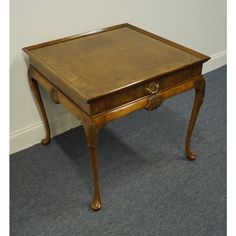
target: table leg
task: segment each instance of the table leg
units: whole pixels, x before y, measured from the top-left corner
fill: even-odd
[[[38,104],[42,117],[46,133],[46,137],[43,139],[42,139],[41,143],[45,145],[49,143],[50,141],[50,137],[51,137],[49,124],[46,113],[41,96],[39,89],[38,83],[35,79],[30,76],[30,72],[29,74],[29,80],[31,88],[31,89]]]
[[[101,126],[97,126],[93,124],[89,123],[91,124],[83,124],[83,125],[87,139],[88,148],[91,160],[93,172],[94,189],[94,193],[93,200],[91,204],[91,208],[95,211],[99,210],[101,207],[101,201],[99,185],[98,172],[98,166],[96,154],[97,144],[97,139]]]
[[[202,76],[202,79],[197,81],[196,80],[195,91],[195,98],[194,102],[190,119],[187,133],[185,145],[185,149],[187,157],[191,161],[196,159],[196,155],[191,151],[190,146],[190,142],[192,134],[193,129],[197,118],[198,113],[203,102],[205,90],[205,81]]]

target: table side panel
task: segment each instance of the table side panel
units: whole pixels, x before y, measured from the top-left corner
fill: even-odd
[[[146,90],[146,88],[150,83],[155,82],[159,84],[159,89],[158,93],[159,93],[174,86],[176,86],[198,75],[201,75],[202,69],[202,65],[197,65],[197,66],[176,72],[173,74],[166,76],[158,78],[153,78],[153,79],[141,84],[129,87],[119,92],[110,95],[103,98],[101,98],[90,103],[91,107],[90,109],[91,115],[96,115],[103,112],[108,111],[114,108],[130,102],[150,95]]]
[[[137,111],[146,107],[148,103],[149,97],[147,96],[130,102],[105,112],[106,113],[96,115],[96,116],[91,117],[93,123],[98,124],[103,124],[123,117],[133,112]],[[202,75],[197,75],[199,76],[194,77],[186,82],[170,88],[159,93],[153,96],[158,97],[160,97],[163,101],[181,93],[189,90],[195,88],[196,84],[196,82],[202,80]]]
[[[103,125],[110,121],[118,119],[131,113],[146,107],[148,100],[151,95],[142,97],[123,104],[110,109],[100,113],[96,115],[89,115],[85,112],[76,104],[68,97],[56,87],[41,74],[37,70],[30,66],[30,76],[37,80],[42,87],[52,95],[52,91],[54,91],[56,95],[56,100],[61,103],[74,115],[82,122],[87,122],[91,119],[94,124]],[[168,87],[168,89],[164,89],[158,92],[155,96],[162,97],[164,100],[169,98],[180,93],[188,90],[194,88],[195,84],[195,81],[202,79],[202,75],[198,73],[201,68],[194,68],[196,69],[195,73],[198,74],[190,79],[183,82],[177,83],[176,85]]]

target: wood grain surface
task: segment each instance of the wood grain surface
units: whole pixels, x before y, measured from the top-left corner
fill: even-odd
[[[30,84],[44,122],[46,137],[42,142],[47,145],[50,140],[50,127],[37,83],[50,93],[51,98],[56,104],[60,103],[79,119],[85,131],[92,166],[94,187],[94,194],[91,204],[92,210],[99,210],[101,206],[101,201],[98,170],[97,151],[97,138],[101,127],[112,121],[144,108],[149,111],[155,110],[167,99],[191,89],[195,89],[196,93],[186,138],[185,151],[189,160],[195,160],[196,156],[190,148],[190,143],[193,129],[204,97],[205,87],[205,82],[202,75],[202,64],[211,58],[209,57],[129,24],[123,24],[83,34],[64,38],[23,48],[30,58],[30,66],[28,72]]]
[[[32,60],[31,64],[49,79],[53,83],[59,88],[67,88],[68,92],[86,101],[90,101],[103,96],[120,91],[125,88],[133,86],[155,77],[161,76],[194,64],[198,64],[207,59],[200,54],[190,52],[185,49],[165,41],[159,37],[155,38],[145,32],[142,32],[136,27],[126,24],[112,28],[83,36],[73,37],[65,39],[57,40],[54,44],[50,42],[36,46],[25,48],[25,50],[30,56]]]

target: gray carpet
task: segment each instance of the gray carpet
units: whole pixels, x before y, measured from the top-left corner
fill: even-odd
[[[205,100],[198,117],[192,139],[193,150],[198,154],[198,158],[195,162],[191,162],[186,159],[184,151],[185,136],[195,91],[190,91],[165,101],[160,108],[153,112],[143,110],[111,123],[101,130],[99,138],[99,146],[98,157],[100,169],[100,177],[102,201],[102,209],[98,212],[92,212],[89,206],[92,195],[92,184],[90,164],[83,131],[81,127],[76,128],[54,138],[48,147],[39,144],[10,156],[10,182],[11,186],[10,203],[10,224],[12,236],[61,236],[94,235],[109,236],[113,235],[170,236],[219,236],[226,235],[226,65],[205,75],[206,83],[206,91]]]

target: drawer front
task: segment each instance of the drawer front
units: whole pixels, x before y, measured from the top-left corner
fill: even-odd
[[[153,79],[141,84],[133,86],[113,94],[93,102],[90,107],[91,115],[95,115],[112,109],[118,107],[135,100],[142,98],[147,97],[175,86],[196,76],[201,74],[202,68],[202,64],[197,66],[182,70],[170,75],[158,78],[153,78]]]

